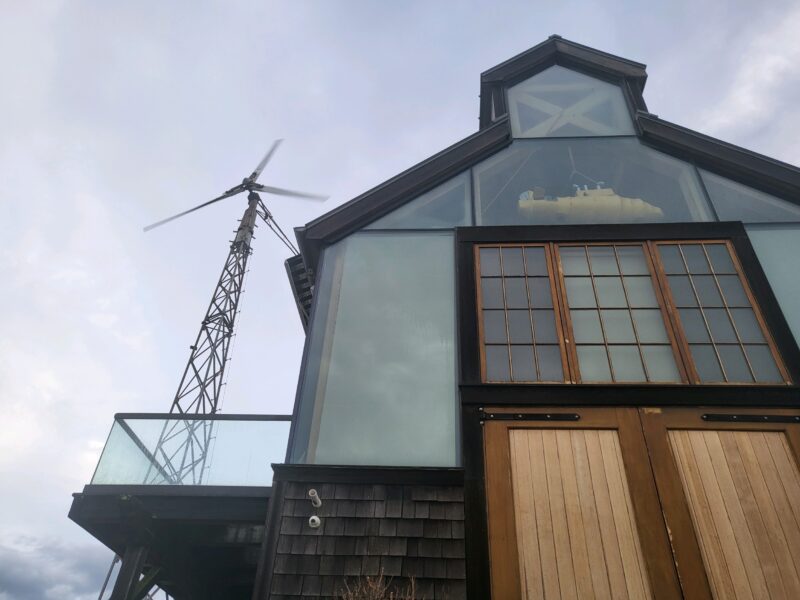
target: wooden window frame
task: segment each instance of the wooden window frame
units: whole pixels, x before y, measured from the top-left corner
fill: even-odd
[[[505,385],[513,384],[540,385],[554,382],[542,381],[488,381],[486,375],[486,358],[482,315],[480,249],[485,248],[510,248],[545,247],[553,304],[556,315],[556,327],[562,362],[563,381],[555,382],[556,385],[575,384],[593,385],[597,384],[663,386],[687,385],[758,386],[783,387],[793,383],[770,329],[764,317],[734,245],[728,236],[706,238],[678,239],[662,238],[629,240],[621,239],[520,242],[475,243],[473,247],[476,317],[478,324],[478,347],[480,359],[480,379],[482,383]],[[582,381],[578,357],[566,292],[566,284],[560,257],[560,247],[574,247],[589,248],[599,246],[636,246],[642,249],[647,265],[648,271],[680,378],[680,382],[650,381]],[[779,382],[749,382],[735,381],[701,382],[693,360],[675,301],[658,250],[659,246],[686,244],[712,244],[724,244],[732,260],[736,274],[742,284],[768,348],[783,381]],[[647,368],[634,326],[635,346],[639,352],[646,378]],[[604,336],[603,344],[609,357],[609,369],[613,379],[613,368],[608,351],[609,345]],[[513,377],[513,362],[509,351],[509,377]],[[627,291],[623,288],[626,298],[626,309],[629,313],[633,309],[627,301]],[[589,276],[594,284],[590,261],[586,261],[589,266]],[[723,307],[729,312],[727,302],[723,299]],[[749,359],[745,356],[748,368],[752,370]],[[717,354],[717,343],[711,345]],[[511,342],[505,344],[510,348]]]

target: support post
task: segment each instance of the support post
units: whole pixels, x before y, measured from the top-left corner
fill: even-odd
[[[139,545],[132,545],[126,547],[118,575],[111,595],[110,600],[134,600],[138,585],[140,576],[143,570],[148,551],[147,547]]]

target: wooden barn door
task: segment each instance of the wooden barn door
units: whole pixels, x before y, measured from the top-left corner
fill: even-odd
[[[800,471],[797,466],[800,453],[800,411],[709,409],[641,409],[642,420],[666,519],[672,533],[677,567],[688,594],[701,595],[700,585],[707,578],[713,597],[720,599],[793,599],[800,598]]]
[[[550,409],[521,412],[498,409],[488,413],[485,425],[486,478],[490,537],[492,597],[505,600],[547,598],[675,599],[681,595],[637,409]]]

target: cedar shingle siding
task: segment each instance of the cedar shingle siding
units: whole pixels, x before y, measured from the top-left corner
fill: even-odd
[[[281,511],[279,534],[274,561],[270,599],[275,600],[290,598],[338,598],[346,580],[382,574],[393,584],[403,588],[411,578],[415,578],[417,598],[456,600],[465,598],[464,525],[463,487],[457,486],[384,485],[287,483]],[[307,496],[309,488],[316,488],[323,504],[315,510]],[[312,513],[323,519],[321,527],[313,530],[307,523]]]

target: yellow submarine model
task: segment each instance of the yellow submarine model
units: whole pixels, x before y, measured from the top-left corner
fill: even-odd
[[[616,194],[612,188],[604,188],[599,185],[594,190],[585,185],[582,189],[576,185],[575,196],[557,197],[546,197],[544,188],[537,187],[519,195],[518,208],[521,215],[535,222],[551,222],[567,221],[573,223],[577,221],[586,222],[618,222],[652,220],[659,220],[663,218],[663,212],[661,208],[654,206],[639,198],[628,198]]]

